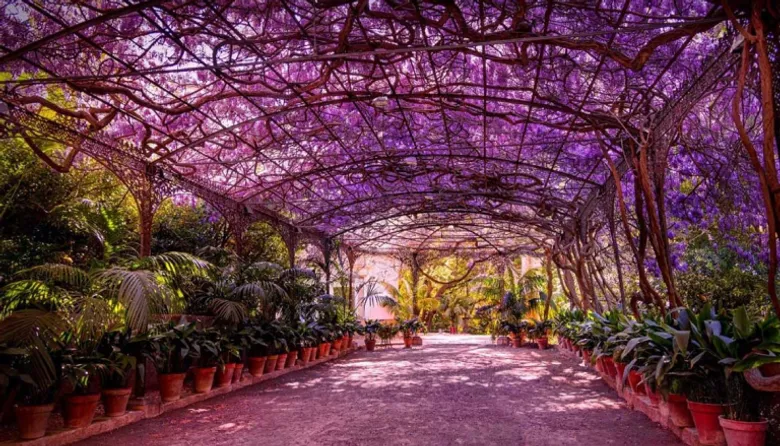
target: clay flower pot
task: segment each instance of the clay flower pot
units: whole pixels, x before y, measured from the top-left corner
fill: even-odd
[[[603,357],[604,361],[604,364],[606,368],[606,371],[609,376],[614,379],[617,377],[617,369],[614,362],[613,358],[610,356],[605,356]]]
[[[266,357],[266,360],[264,369],[264,373],[270,373],[276,370],[277,364],[278,358],[279,360],[279,355],[270,355]]]
[[[71,394],[66,397],[64,406],[63,415],[66,427],[73,428],[79,428],[88,426],[93,420],[101,395],[97,392],[96,394],[80,395]]]
[[[586,349],[582,349],[582,355],[583,361],[585,365],[590,366],[591,364],[591,351]]]
[[[657,407],[660,403],[661,398],[660,397],[659,393],[657,391],[653,391],[649,386],[645,386],[645,391],[653,407]]]
[[[375,338],[374,340],[366,340],[365,343],[366,351],[374,351],[376,343],[376,342]]]
[[[214,378],[216,373],[217,367],[197,367],[193,369],[194,379],[194,389],[195,393],[208,393],[212,389],[214,382]]]
[[[129,388],[109,389],[104,389],[102,392],[102,400],[106,417],[117,417],[126,413],[126,410],[132,389],[128,387]]]
[[[280,353],[278,356],[276,370],[283,370],[285,367],[288,354],[286,353]]]
[[[768,364],[765,364],[759,367],[761,374],[765,377],[772,377],[780,375],[780,363],[772,363]]]
[[[315,361],[317,358],[318,348],[316,347],[309,347],[309,361]]]
[[[249,371],[251,375],[255,377],[259,377],[263,375],[264,370],[267,359],[267,357],[249,357],[248,362],[249,360]]]
[[[619,363],[615,363],[616,369],[617,375],[616,373],[616,378],[618,382],[622,383],[623,379],[623,377],[625,374],[625,369],[627,364],[625,363],[617,362]]]
[[[631,390],[636,394],[641,394],[639,395],[645,394],[645,387],[643,383],[641,383],[642,379],[642,375],[638,372],[634,370],[629,371],[628,380]]]
[[[671,421],[677,427],[692,427],[694,424],[692,417],[687,405],[687,400],[684,395],[676,394],[669,394],[667,398],[667,404]]]
[[[219,388],[224,387],[230,385],[232,381],[235,368],[235,363],[229,363],[218,367],[214,383],[215,387]]]
[[[520,348],[522,345],[522,341],[523,341],[522,337],[518,336],[514,336],[512,337],[511,338],[512,342],[512,346],[515,348]]]
[[[161,398],[163,402],[171,402],[180,399],[183,387],[183,383],[186,375],[185,373],[177,373],[173,374],[159,374],[158,379],[160,390]]]
[[[547,349],[548,345],[548,339],[545,335],[544,337],[541,337],[536,340],[537,345],[540,350],[544,350]]]
[[[15,406],[15,412],[17,424],[19,432],[19,439],[24,440],[30,440],[40,438],[44,436],[46,432],[49,419],[54,407],[54,404],[46,405],[22,406]]]
[[[766,433],[768,426],[768,420],[764,420],[757,422],[749,422],[733,420],[720,416],[719,423],[723,430],[726,441],[729,446],[763,446],[766,441]]]
[[[292,351],[294,352],[289,352],[287,358],[285,366],[285,368],[289,368],[294,366],[297,359],[298,354],[297,351]]]
[[[414,336],[412,339],[412,345],[415,346],[421,346],[423,345],[423,341],[421,337],[419,336]]]
[[[234,383],[240,383],[243,375],[244,364],[242,363],[235,363],[234,366],[234,371],[232,381]]]
[[[699,436],[700,443],[704,445],[715,445],[722,444],[724,440],[724,433],[720,426],[719,417],[725,412],[725,406],[721,404],[710,404],[688,401],[687,404],[690,411]]]
[[[406,348],[408,349],[412,348],[412,337],[406,337],[406,335],[403,339],[404,343],[404,348]]]
[[[341,338],[335,339],[337,340],[332,341],[331,346],[332,351],[337,351],[341,349],[341,346],[342,342]]]
[[[308,364],[310,356],[309,349],[304,347],[300,349],[298,353],[298,357],[301,361],[304,366]]]

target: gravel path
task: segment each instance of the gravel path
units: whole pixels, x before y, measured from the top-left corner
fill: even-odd
[[[681,445],[674,436],[639,413],[626,409],[624,403],[592,372],[554,350],[518,349],[490,346],[487,337],[454,335],[432,335],[425,337],[425,347],[409,351],[397,348],[373,353],[363,352],[217,398],[84,441],[81,445],[248,445],[262,444],[287,445],[577,445]]]

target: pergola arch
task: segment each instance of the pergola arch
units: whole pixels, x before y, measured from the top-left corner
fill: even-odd
[[[625,220],[647,218],[647,241],[660,265],[671,300],[676,301],[663,206],[664,165],[680,134],[694,134],[700,103],[716,103],[718,94],[741,100],[746,83],[772,105],[771,92],[761,47],[735,40],[746,28],[768,26],[767,39],[778,40],[771,2],[707,2],[662,2],[651,9],[627,0],[597,3],[412,1],[336,2],[289,0],[242,5],[232,2],[144,1],[131,5],[109,2],[58,5],[16,0],[0,10],[3,26],[0,67],[14,76],[0,82],[0,125],[6,133],[51,137],[69,148],[63,164],[71,163],[82,152],[117,170],[130,163],[141,188],[134,193],[145,216],[154,210],[155,196],[175,188],[203,198],[228,220],[240,251],[242,234],[251,221],[266,220],[281,232],[294,265],[294,251],[302,240],[314,241],[329,262],[332,242],[382,250],[381,240],[391,236],[404,241],[394,249],[445,249],[476,237],[491,246],[491,240],[507,239],[493,250],[536,249],[588,258],[592,233],[608,230],[614,247],[618,238],[632,247],[633,235]],[[740,50],[754,53],[764,71],[756,72],[745,61],[736,73]],[[746,146],[759,131],[750,129],[739,134]],[[36,33],[21,32],[26,20],[36,20]],[[50,88],[62,89],[61,99],[47,97]],[[646,254],[633,250],[639,270]],[[640,194],[619,198],[621,187]],[[767,121],[774,119],[766,106],[761,109]],[[601,213],[598,208],[607,200],[613,206]],[[735,83],[749,72],[755,80]],[[767,16],[751,14],[750,8],[761,9]]]

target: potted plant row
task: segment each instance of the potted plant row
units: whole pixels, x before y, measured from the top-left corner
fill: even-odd
[[[696,426],[700,444],[764,445],[768,421],[762,417],[762,397],[746,381],[743,372],[757,369],[771,373],[771,365],[780,364],[780,324],[775,317],[750,318],[744,307],[718,313],[709,305],[705,305],[697,312],[682,307],[663,317],[645,314],[642,321],[630,320],[618,312],[601,315],[591,313],[586,320],[574,320],[565,314],[556,321],[556,332],[582,346],[594,345],[594,353],[604,373],[615,379],[618,384],[627,384],[634,394],[646,394],[652,405],[666,404],[671,421],[678,427]]]

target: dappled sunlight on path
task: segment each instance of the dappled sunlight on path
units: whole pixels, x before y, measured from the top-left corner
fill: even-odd
[[[284,376],[280,379],[217,398],[89,440],[84,445],[125,445],[142,440],[145,445],[243,444],[320,445],[485,445],[490,444],[535,445],[680,445],[675,437],[639,413],[628,410],[610,389],[592,372],[553,350],[519,349],[491,346],[487,337],[454,335],[430,335],[425,338],[425,346],[410,351],[398,348],[372,352],[359,352],[345,359]]]

